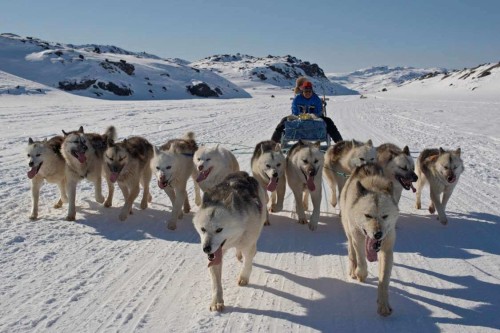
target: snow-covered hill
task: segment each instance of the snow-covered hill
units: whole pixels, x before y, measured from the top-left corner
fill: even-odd
[[[485,100],[483,99],[491,100],[500,94],[500,62],[498,63],[492,63],[482,64],[473,68],[465,68],[461,70],[456,70],[448,72],[433,72],[414,80],[406,82],[400,87],[392,91],[394,94],[406,97],[415,96],[415,98],[427,97],[428,98],[445,98],[461,99],[466,96],[468,99]],[[391,91],[387,91],[391,95]]]
[[[140,100],[185,99],[197,96],[206,97],[235,98],[250,97],[248,93],[241,88],[211,71],[190,67],[186,61],[178,59],[163,59],[150,54],[130,52],[114,46],[90,45],[77,45],[47,42],[36,38],[28,37],[23,38],[13,34],[0,34],[0,70],[30,80],[52,87],[59,88],[77,95],[105,99]]]
[[[316,64],[301,60],[289,55],[283,56],[268,56],[263,58],[240,54],[232,55],[224,54],[226,55],[214,55],[190,64],[195,68],[208,69],[217,73],[243,88],[252,88],[256,86],[266,86],[290,88],[291,90],[295,85],[296,79],[301,76],[307,76],[314,85],[315,89],[318,94],[336,95],[353,95],[358,93],[339,84],[329,81],[325,75],[323,70]]]
[[[391,89],[402,84],[407,81],[415,79],[427,74],[441,70],[436,68],[426,69],[422,69],[411,67],[398,67],[376,66],[366,69],[362,69],[349,73],[344,73],[340,74],[334,73],[327,73],[326,75],[331,81],[345,86],[351,89],[359,91],[361,93],[368,93],[381,91],[384,89]]]

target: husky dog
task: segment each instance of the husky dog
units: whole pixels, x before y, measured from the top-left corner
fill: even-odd
[[[341,220],[348,240],[349,273],[352,278],[364,282],[368,274],[366,259],[372,262],[377,260],[377,256],[380,261],[378,291],[378,313],[383,316],[389,316],[392,311],[388,298],[388,289],[393,260],[393,248],[396,236],[395,226],[399,215],[398,207],[392,195],[392,181],[382,176],[383,172],[379,165],[367,164],[356,168],[347,181],[340,197]]]
[[[322,196],[322,170],[324,162],[324,158],[323,154],[320,150],[320,142],[312,143],[307,143],[300,140],[291,147],[286,158],[286,176],[288,184],[294,195],[296,203],[296,211],[298,215],[298,222],[301,224],[308,224],[304,210],[308,205],[308,194],[310,194],[313,205],[313,211],[309,223],[309,229],[313,231],[317,228],[320,214],[320,208]]]
[[[105,167],[103,167],[108,185],[108,196],[104,204],[105,207],[111,207],[114,193],[114,183],[117,182],[123,194],[125,201],[123,208],[119,215],[119,220],[124,221],[132,211],[132,206],[134,201],[139,194],[140,190],[140,183],[143,187],[143,196],[140,207],[143,209],[147,208],[148,204],[152,199],[149,190],[149,185],[151,180],[152,174],[150,166],[150,162],[153,156],[153,146],[144,138],[135,136],[125,139],[121,142],[115,143],[113,138],[108,138],[107,145],[108,147],[104,154]]]
[[[340,141],[326,150],[325,157],[325,164],[324,173],[331,190],[330,195],[330,203],[334,208],[337,204],[337,187],[338,187],[339,196],[346,181],[346,180],[356,167],[371,162],[375,162],[376,158],[376,151],[371,140],[369,140],[365,143],[359,142],[355,140],[349,141]]]
[[[104,199],[102,192],[102,181],[101,177],[103,165],[103,156],[107,146],[107,139],[116,137],[116,131],[113,126],[109,127],[103,135],[92,133],[84,133],[83,126],[76,131],[66,133],[63,129],[64,139],[61,147],[61,151],[66,163],[65,173],[66,177],[66,189],[68,197],[68,208],[67,221],[74,221],[76,217],[76,210],[75,206],[76,194],[76,189],[78,182],[85,178],[94,183],[95,187],[95,198],[98,203],[103,203]]]
[[[248,284],[252,268],[252,262],[256,252],[256,245],[266,218],[265,201],[265,191],[254,178],[245,172],[236,172],[230,174],[220,183],[212,189],[205,192],[203,196],[203,202],[199,211],[194,215],[193,222],[195,227],[200,236],[203,252],[208,255],[208,265],[212,280],[212,301],[210,305],[210,311],[222,311],[224,307],[222,284],[221,278],[222,272],[222,257],[229,248],[236,247],[236,258],[244,263],[239,275],[238,284],[243,286]]]
[[[238,171],[240,170],[238,162],[235,156],[228,150],[218,145],[215,147],[209,147],[201,146],[194,154],[193,160],[198,173],[197,176],[196,181],[204,192],[212,188],[223,180],[229,173]]]
[[[447,203],[450,198],[453,191],[464,168],[461,158],[461,148],[454,151],[446,151],[441,148],[437,149],[426,149],[421,152],[417,160],[416,172],[418,177],[416,196],[416,208],[421,209],[421,195],[422,189],[427,182],[429,182],[431,203],[429,207],[429,211],[432,215],[437,209],[438,219],[444,226],[448,222],[445,212]]]
[[[411,182],[416,182],[418,178],[414,171],[415,166],[408,147],[406,145],[402,150],[397,146],[390,143],[380,145],[376,150],[377,152],[377,162],[384,170],[385,176],[393,182],[393,192],[396,203],[399,203],[403,188],[410,191],[410,187],[414,192],[416,191]]]
[[[266,202],[269,202],[269,197],[267,191],[271,191],[271,207],[269,208],[271,212],[278,212],[282,210],[286,188],[286,177],[285,172],[286,162],[285,157],[281,152],[281,146],[277,143],[271,140],[259,142],[255,148],[251,161],[251,167],[253,176],[265,190],[266,198]],[[265,225],[269,225],[269,219],[267,216]]]
[[[171,230],[175,230],[177,226],[177,220],[183,217],[182,208],[184,204],[184,213],[190,212],[190,206],[186,189],[187,182],[190,176],[195,180],[197,175],[194,167],[193,156],[198,147],[194,139],[194,133],[189,132],[181,139],[176,139],[170,140],[159,148],[155,147],[154,157],[151,163],[151,168],[156,175],[158,186],[166,192],[172,203],[172,213],[166,226]],[[195,191],[195,203],[201,205],[201,199],[199,187],[195,181],[194,189]]]
[[[48,140],[34,141],[29,137],[27,150],[28,164],[31,169],[27,174],[28,178],[31,179],[32,207],[30,218],[32,220],[37,219],[38,215],[39,192],[45,180],[50,183],[56,183],[60,192],[60,197],[54,205],[54,208],[61,208],[63,203],[67,203],[65,172],[65,162],[60,150],[63,139],[63,136],[56,136]]]

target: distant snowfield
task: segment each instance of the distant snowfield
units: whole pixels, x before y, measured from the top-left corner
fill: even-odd
[[[500,248],[498,240],[500,233],[500,132],[499,95],[486,100],[459,99],[454,95],[440,100],[381,93],[364,99],[355,96],[330,98],[328,110],[345,139],[373,140],[376,145],[386,142],[409,146],[413,156],[426,147],[462,148],[465,170],[448,205],[449,225],[444,227],[426,211],[414,209],[414,194],[405,191],[401,200],[393,271],[389,291],[393,314],[385,319],[376,314],[377,264],[369,264],[369,280],[363,284],[349,279],[346,240],[337,214],[324,194],[319,228],[314,232],[295,221],[291,191],[287,192],[284,213],[270,215],[271,225],[262,231],[249,286],[238,287],[236,281],[239,265],[231,251],[225,256],[223,270],[225,310],[222,314],[209,312],[211,285],[206,259],[192,224],[192,213],[180,221],[176,231],[166,230],[165,222],[172,208],[167,196],[154,185],[152,206],[142,212],[134,204],[134,214],[124,222],[117,220],[123,198],[117,190],[114,207],[108,209],[94,202],[91,183],[82,182],[77,193],[77,222],[65,222],[67,204],[61,209],[51,208],[58,191],[53,184],[42,188],[38,222],[28,220],[31,203],[25,149],[29,137],[41,139],[83,126],[87,132],[103,132],[109,124],[116,126],[120,138],[141,134],[157,146],[188,131],[195,131],[197,142],[212,145],[217,143],[234,150],[243,170],[250,171],[251,152],[257,142],[269,138],[278,120],[290,111],[290,91],[254,88],[251,92],[253,98],[226,100],[139,101],[135,102],[95,100],[52,90],[44,94],[0,95],[0,215],[0,332],[301,332],[491,332],[500,330]],[[423,207],[429,204],[427,189],[423,198]],[[188,184],[193,207],[192,186]]]

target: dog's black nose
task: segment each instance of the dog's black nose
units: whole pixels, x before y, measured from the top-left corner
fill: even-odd
[[[380,231],[374,234],[374,238],[378,240],[382,238],[383,233]]]
[[[33,167],[34,166],[34,162],[29,162],[29,167]]]
[[[278,177],[278,173],[276,172],[275,173],[274,172],[272,176],[274,177],[272,178],[277,178]]]
[[[201,171],[203,170],[203,165],[199,165],[201,166],[198,166],[198,170]]]
[[[418,181],[418,177],[414,172],[412,175],[412,182],[414,182]]]
[[[204,252],[208,254],[209,253],[211,252],[211,247],[212,246],[208,245],[204,247],[203,250]]]

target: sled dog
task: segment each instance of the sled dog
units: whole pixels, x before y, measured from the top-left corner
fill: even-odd
[[[67,221],[74,221],[76,217],[76,210],[75,206],[76,194],[76,189],[78,182],[85,178],[94,183],[95,189],[95,198],[98,203],[103,203],[104,199],[102,192],[102,181],[101,177],[103,165],[103,156],[107,146],[107,139],[116,137],[116,131],[113,126],[109,127],[103,135],[92,133],[84,133],[83,125],[76,131],[66,133],[63,129],[64,139],[61,147],[61,151],[66,163],[65,171],[66,179],[66,189],[68,197],[68,208]]]
[[[256,245],[266,217],[265,204],[265,191],[254,178],[245,172],[236,172],[230,174],[219,184],[204,193],[202,206],[193,219],[194,225],[201,238],[201,245],[204,253],[208,254],[208,265],[212,280],[212,300],[210,306],[210,311],[222,311],[224,307],[223,293],[221,276],[223,256],[228,249],[235,247],[237,260],[244,262],[238,278],[238,285],[243,286],[248,284],[252,268],[252,262],[256,252]]]
[[[416,170],[418,178],[416,196],[416,208],[421,209],[421,195],[422,189],[427,182],[430,184],[430,193],[431,203],[428,209],[432,215],[437,209],[438,219],[444,226],[448,222],[445,212],[447,203],[450,198],[453,191],[464,168],[461,158],[461,149],[459,148],[454,151],[446,151],[441,148],[437,149],[426,149],[421,152],[417,160]]]
[[[119,215],[119,220],[124,221],[132,211],[132,206],[140,191],[140,183],[143,187],[143,197],[140,206],[141,210],[147,208],[148,204],[151,200],[151,195],[149,189],[152,174],[150,166],[150,162],[153,156],[153,146],[144,138],[136,136],[125,139],[121,142],[115,142],[112,138],[108,138],[107,143],[108,147],[104,154],[104,159],[105,163],[104,170],[108,186],[108,196],[104,204],[105,207],[111,207],[114,193],[114,183],[117,182],[123,194],[125,202],[122,210]]]
[[[309,223],[309,229],[313,231],[317,228],[320,215],[320,208],[322,196],[322,171],[324,163],[324,158],[323,154],[320,150],[320,142],[310,143],[300,140],[290,148],[286,158],[286,176],[288,184],[294,195],[296,203],[296,212],[298,216],[298,222],[301,224],[308,224],[304,209],[308,208],[308,194],[310,194],[313,205],[313,211]]]
[[[325,154],[325,164],[324,173],[328,184],[330,188],[330,203],[334,208],[337,204],[337,186],[339,197],[346,180],[356,167],[369,162],[376,162],[376,151],[370,139],[365,143],[359,142],[355,140],[350,141],[341,141],[328,148]]]
[[[269,208],[271,212],[278,212],[282,210],[286,188],[286,176],[285,171],[286,163],[285,156],[282,154],[280,145],[271,140],[259,142],[256,146],[251,161],[251,167],[253,176],[265,190],[266,198],[266,202],[269,202],[269,197],[267,191],[271,192],[271,205]],[[266,225],[269,225],[269,214],[267,214]]]
[[[415,165],[410,153],[408,146],[405,146],[402,150],[396,145],[390,143],[386,143],[377,147],[377,162],[384,170],[385,176],[393,182],[393,192],[396,203],[399,203],[403,188],[407,191],[411,189],[415,192],[412,182],[416,182],[418,178],[414,171]]]
[[[170,140],[159,148],[155,147],[154,157],[151,163],[151,167],[156,176],[158,187],[164,190],[172,202],[172,213],[167,223],[168,229],[175,230],[177,226],[177,220],[183,217],[182,208],[184,204],[184,213],[190,212],[190,206],[186,188],[187,182],[190,176],[195,180],[197,175],[194,167],[193,156],[198,147],[194,138],[194,133],[189,132],[181,139],[176,139]],[[198,185],[194,180],[195,201],[199,206],[201,203],[200,191]]]
[[[357,167],[347,181],[340,197],[341,221],[348,240],[349,273],[352,278],[362,282],[366,280],[368,273],[366,259],[371,262],[379,260],[378,307],[378,313],[383,316],[389,316],[392,311],[388,298],[388,286],[393,263],[393,250],[396,234],[395,228],[399,213],[398,206],[392,195],[392,182],[384,176],[380,166],[371,163]]]
[[[195,153],[193,159],[197,172],[197,176],[196,181],[203,192],[204,192],[212,188],[223,180],[229,173],[238,171],[240,170],[238,162],[235,156],[228,150],[218,145],[215,147],[211,147],[201,146]]]
[[[63,139],[63,136],[55,136],[49,140],[45,139],[42,141],[34,141],[29,137],[27,150],[28,166],[32,169],[26,174],[31,181],[32,207],[30,218],[32,220],[36,220],[38,216],[38,207],[40,190],[43,185],[45,180],[49,183],[56,183],[60,192],[60,197],[54,205],[54,208],[61,208],[63,203],[67,203],[65,172],[65,162],[60,150]]]

